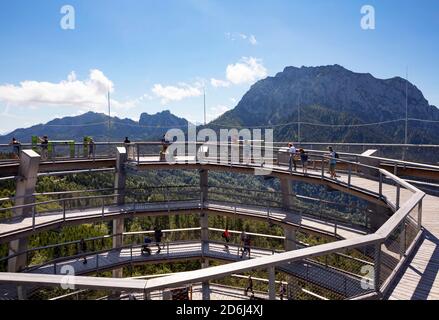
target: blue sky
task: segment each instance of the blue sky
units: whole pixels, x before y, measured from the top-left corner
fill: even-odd
[[[312,66],[338,64],[357,72],[368,72],[379,78],[404,76],[409,67],[409,80],[421,89],[430,103],[439,106],[439,58],[439,1],[389,0],[283,0],[127,0],[121,1],[91,0],[13,0],[3,0],[0,5],[0,134],[16,128],[49,121],[55,117],[79,114],[88,111],[106,112],[105,91],[111,90],[113,115],[137,119],[142,112],[154,113],[167,109],[192,121],[203,121],[203,86],[206,90],[208,115],[209,120],[235,106],[252,84],[261,78],[274,75],[286,66]],[[363,16],[360,11],[363,5],[371,5],[375,8],[376,30],[362,30],[360,23]],[[75,30],[63,30],[59,23],[64,16],[60,11],[64,5],[71,5],[75,10]]]

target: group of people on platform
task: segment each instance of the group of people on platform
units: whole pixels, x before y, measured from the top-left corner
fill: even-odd
[[[255,294],[253,284],[253,279],[251,275],[249,275],[246,289],[244,291],[244,295],[247,296],[250,291],[252,295],[251,294],[250,300],[256,299],[255,298]],[[287,298],[287,286],[285,283],[281,282],[279,289],[279,296],[280,300],[285,300],[283,299]]]
[[[240,239],[242,248],[241,249],[241,254],[240,256],[241,260],[244,256],[244,255],[248,254],[248,258],[250,258],[251,246],[251,240],[249,235],[244,231],[241,232]],[[229,252],[229,244],[231,237],[230,231],[229,231],[227,227],[222,234],[222,238],[223,238],[225,242],[224,246],[227,252],[228,250]]]
[[[156,245],[158,249],[155,254],[160,254],[162,247],[161,247],[163,235],[161,228],[155,226],[154,231],[154,240]],[[81,257],[82,255],[83,263],[84,265],[88,263],[87,259],[88,249],[87,243],[85,239],[83,238],[79,241],[79,245],[78,252],[79,250]],[[148,256],[152,254],[152,252],[150,246],[152,243],[152,239],[147,236],[144,239],[143,244],[141,250],[141,254],[144,255],[144,254],[148,255]],[[164,244],[163,247],[164,249]]]
[[[297,162],[300,161],[302,167],[302,171],[305,176],[308,172],[309,154],[302,148],[299,149],[295,147],[293,143],[288,143],[289,163],[289,172],[297,171]],[[337,179],[336,170],[337,158],[338,160],[339,156],[334,150],[331,146],[327,148],[329,153],[325,155],[325,158],[328,158],[329,166],[329,173],[331,178]]]

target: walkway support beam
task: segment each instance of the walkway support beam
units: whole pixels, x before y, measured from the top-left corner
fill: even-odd
[[[208,170],[200,170],[200,199],[201,205],[200,220],[201,234],[201,238],[203,249],[203,255],[205,251],[206,252],[209,239],[208,220],[208,213],[206,209],[204,211],[205,203],[208,199]]]
[[[208,259],[204,258],[205,255],[208,250],[209,233],[208,224],[208,212],[204,209],[204,205],[208,198],[208,169],[200,169],[200,200],[201,204],[200,223],[201,230],[202,252],[202,260],[201,265],[202,269],[209,267],[209,263]],[[202,300],[210,300],[210,290],[209,281],[203,281],[202,284]]]
[[[269,275],[269,300],[276,300],[276,292],[275,271],[275,267],[271,267],[268,269]]]
[[[209,281],[206,281],[202,282],[202,300],[208,301],[209,299],[210,301],[210,285]],[[209,260],[204,258],[201,265],[202,269],[210,267],[209,266]]]
[[[115,201],[117,205],[121,205],[125,204],[125,198],[126,178],[125,163],[127,160],[127,152],[125,147],[117,147],[116,156],[116,161],[115,184],[114,182],[117,195]]]
[[[117,196],[115,197],[115,201],[117,205],[125,205],[126,172],[124,166],[127,159],[127,152],[125,147],[117,147],[116,154],[116,160],[115,185]],[[113,219],[113,248],[120,248],[123,244],[123,237],[122,235],[124,231],[124,219]],[[123,268],[119,268],[112,271],[114,278],[123,278]],[[117,295],[117,291],[113,293]]]
[[[293,197],[294,197],[293,193],[292,184],[291,180],[290,180],[286,178],[280,178],[280,184],[282,196],[282,201],[283,207],[285,210],[289,210],[293,209]]]
[[[20,155],[20,161],[18,178],[16,182],[15,205],[18,206],[29,204],[34,202],[33,197],[37,181],[39,166],[41,158],[39,154],[32,150],[23,150]],[[8,260],[8,272],[18,272],[25,268],[27,264],[27,255],[21,255]],[[27,251],[28,243],[28,238],[27,237],[9,242],[9,254],[12,255],[21,252]],[[28,216],[35,214],[35,207],[16,208],[11,215],[14,217]],[[18,285],[17,290],[19,299],[26,299],[26,291],[24,287]]]
[[[290,251],[295,250],[297,249],[296,240],[296,229],[292,227],[286,226],[284,227],[285,243],[285,251]]]

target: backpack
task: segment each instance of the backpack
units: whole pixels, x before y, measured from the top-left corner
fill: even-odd
[[[339,159],[339,154],[335,152],[335,158],[338,159]]]

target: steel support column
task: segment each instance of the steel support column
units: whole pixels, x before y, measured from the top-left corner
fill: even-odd
[[[275,273],[275,267],[271,267],[268,269],[269,275],[269,300],[276,300],[276,292]]]
[[[114,185],[116,190],[115,203],[118,205],[124,205],[125,203],[126,174],[125,168],[124,166],[127,159],[127,152],[125,147],[117,147],[116,154],[116,165],[115,180]],[[113,219],[113,248],[120,248],[123,244],[123,237],[122,235],[124,231],[124,219]],[[123,278],[123,268],[119,268],[112,271],[113,278]],[[114,295],[120,295],[120,292],[113,292]]]
[[[34,203],[33,195],[37,181],[39,167],[41,156],[32,150],[23,150],[20,154],[20,162],[16,184],[15,202],[14,205],[19,206]],[[18,272],[26,267],[27,263],[26,259],[27,255],[21,255],[8,260],[8,272]],[[28,246],[28,237],[12,241],[9,244],[9,254],[12,255],[17,253],[26,251]],[[35,212],[33,207],[22,207],[14,210],[12,214],[13,217],[28,216],[34,214]],[[26,292],[25,287],[18,286],[17,289],[19,299],[26,299]]]
[[[289,210],[293,209],[293,199],[294,195],[293,194],[292,183],[289,179],[281,178],[280,180],[280,184],[282,196],[282,201],[283,207],[285,210]]]

